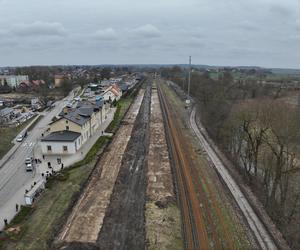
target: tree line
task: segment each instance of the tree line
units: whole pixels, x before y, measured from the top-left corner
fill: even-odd
[[[299,158],[300,132],[299,128],[300,122],[300,105],[292,105],[285,102],[281,98],[288,94],[286,90],[276,87],[265,86],[255,81],[235,81],[229,72],[220,72],[218,79],[211,79],[209,72],[201,73],[193,71],[191,79],[191,93],[197,103],[202,122],[210,135],[236,167],[251,188],[262,202],[271,217],[279,227],[290,244],[295,249],[299,248],[300,212],[300,175]],[[186,74],[178,67],[165,70],[161,74],[186,89]]]

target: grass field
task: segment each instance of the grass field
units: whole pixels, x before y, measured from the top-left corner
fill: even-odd
[[[35,126],[44,116],[45,115],[39,115],[39,117],[28,127],[27,131],[29,131],[33,130]]]
[[[0,148],[0,159],[12,148],[14,144],[11,142],[28,124],[36,117],[34,116],[22,124],[17,127],[10,127],[0,128],[0,135],[1,139]]]
[[[131,97],[128,98],[119,100],[119,101],[117,104],[117,109],[114,115],[114,119],[109,125],[106,130],[106,132],[111,133],[115,133],[118,128],[121,121],[124,115],[132,102],[133,98]]]

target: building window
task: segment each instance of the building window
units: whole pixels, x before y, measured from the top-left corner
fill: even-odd
[[[66,120],[66,124],[68,124],[68,120]]]
[[[52,151],[52,147],[49,145],[47,145],[47,149],[48,151]]]
[[[69,126],[66,126],[66,130],[69,130]]]
[[[68,151],[68,147],[67,146],[63,146],[63,151],[66,152]]]

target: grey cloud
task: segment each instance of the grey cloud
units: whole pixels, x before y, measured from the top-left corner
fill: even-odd
[[[155,0],[151,1],[141,0],[132,0],[130,6],[126,0],[103,1],[89,0],[91,1],[73,0],[71,5],[69,0],[54,0],[48,1],[26,0],[0,0],[0,51],[2,65],[15,65],[20,63],[33,64],[70,64],[93,63],[97,64],[106,63],[165,63],[182,63],[187,61],[188,55],[193,55],[193,63],[234,65],[236,64],[266,66],[300,67],[300,54],[294,52],[300,50],[299,36],[300,24],[300,0],[230,0],[226,1],[222,0]],[[276,61],[271,55],[276,54]],[[19,58],[26,58],[23,63]]]
[[[279,15],[284,17],[288,17],[294,13],[294,10],[290,7],[292,6],[287,6],[282,4],[276,3],[270,5],[270,11],[275,14],[279,14]]]
[[[132,33],[136,35],[148,38],[153,38],[162,36],[162,34],[160,30],[153,25],[151,24],[145,24],[147,25],[140,26],[131,30]]]
[[[104,40],[114,40],[118,38],[117,34],[115,30],[111,28],[107,28],[105,29],[96,31],[93,35],[92,33],[92,37],[97,39]]]
[[[13,26],[12,32],[17,35],[22,36],[62,36],[66,35],[66,31],[62,24],[57,22],[45,22],[38,21],[28,24],[17,24]]]
[[[239,26],[240,28],[245,30],[248,31],[255,31],[259,30],[259,27],[253,23],[249,21],[245,20],[243,21],[239,24]]]

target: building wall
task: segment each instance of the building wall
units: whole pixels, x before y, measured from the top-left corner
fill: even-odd
[[[50,125],[50,129],[49,131],[50,133],[54,132],[67,130],[67,126],[69,127],[69,131],[71,131],[81,133],[81,140],[82,144],[86,142],[93,133],[90,120],[81,126],[68,120],[64,118],[61,119],[55,122]]]
[[[76,151],[75,145],[75,141],[73,142],[46,142],[42,141],[41,143],[42,153],[45,155],[63,155],[74,154],[79,149],[81,145],[78,147],[77,145],[77,149]],[[63,150],[63,146],[67,146],[67,149],[69,150],[65,151]],[[51,151],[48,151],[48,146],[51,146]],[[76,143],[78,143],[78,139],[77,138]]]
[[[54,132],[66,130],[66,126],[69,126],[69,131],[71,131],[81,133],[82,131],[81,126],[80,126],[77,124],[64,118],[61,119],[51,124],[50,125],[50,131],[48,132]]]
[[[103,99],[106,101],[110,101],[108,100],[114,101],[115,100],[115,96],[111,91],[107,91],[103,96]]]
[[[6,81],[9,87],[10,86],[12,88],[18,87],[20,83],[25,81],[29,81],[29,79],[27,75],[0,75],[0,85],[4,85]]]
[[[102,123],[101,110],[97,112],[94,112],[91,117],[91,129],[92,127],[91,131],[92,135],[94,134],[95,130],[99,128],[100,124]]]
[[[60,87],[63,81],[63,79],[61,78],[56,78],[55,77],[54,82],[55,87]]]
[[[90,120],[84,124],[81,128],[81,137],[82,143],[84,143],[90,138],[91,134],[91,124]]]

